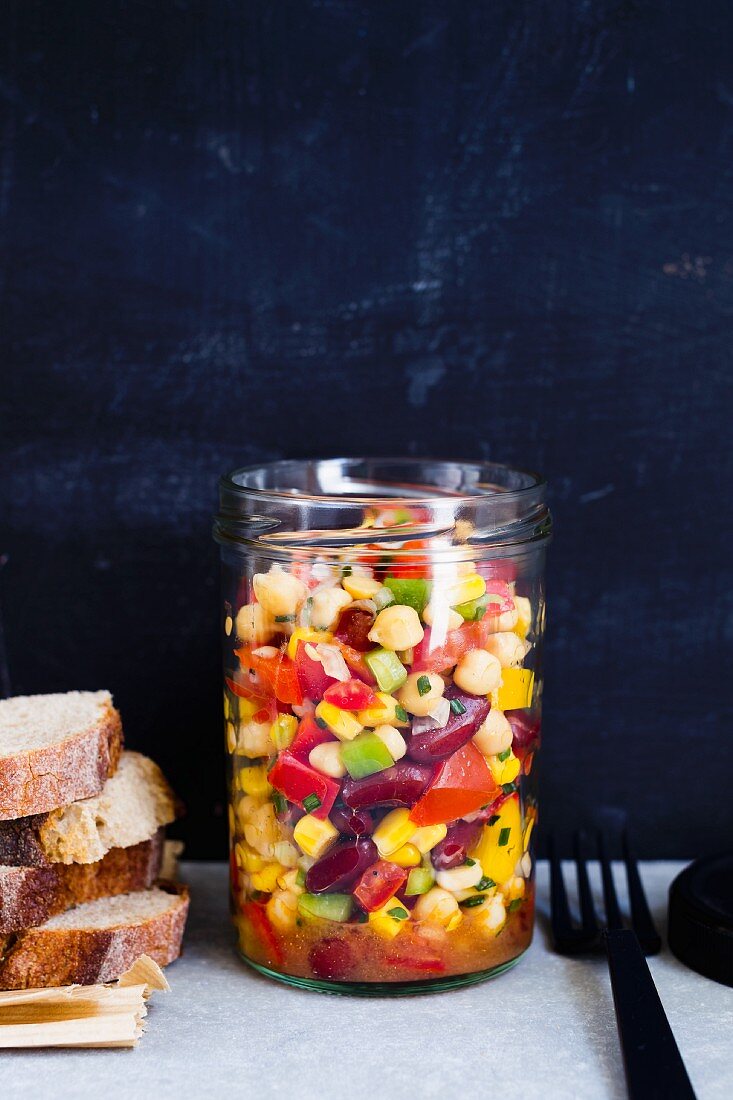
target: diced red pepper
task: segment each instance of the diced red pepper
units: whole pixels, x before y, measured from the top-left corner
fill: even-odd
[[[430,564],[427,553],[430,541],[422,539],[406,540],[401,548],[395,549],[389,571],[392,576],[402,578],[424,578],[430,576]],[[425,558],[410,552],[414,552],[420,550],[425,550]],[[409,552],[403,555],[401,551]]]
[[[248,646],[235,651],[243,668],[252,668],[259,676],[264,688],[278,700],[284,703],[299,705],[303,703],[303,694],[299,684],[294,662],[282,650],[271,656],[262,656]]]
[[[329,730],[320,727],[312,715],[306,715],[300,722],[293,741],[288,748],[288,752],[297,759],[306,763],[313,748],[320,744],[336,740]]]
[[[258,697],[253,685],[249,684],[244,684],[233,678],[225,676],[225,682],[227,686],[233,694],[241,698],[253,699]]]
[[[491,621],[487,617],[477,622],[466,623],[454,631],[447,632],[443,644],[438,646],[433,645],[431,628],[426,626],[423,639],[414,648],[411,672],[426,671],[441,671],[455,666],[462,657],[472,649],[483,648],[491,632]]]
[[[513,595],[508,584],[500,579],[488,579],[486,582],[486,594],[489,599],[489,603],[485,614],[485,618],[490,619],[508,611],[512,611],[515,607]]]
[[[376,695],[367,684],[356,678],[351,680],[334,684],[327,689],[324,694],[324,699],[339,708],[349,711],[358,711],[372,706],[378,702]]]
[[[360,680],[368,684],[372,684],[376,683],[376,679],[364,660],[363,654],[354,649],[338,639],[334,638],[332,644],[338,648],[342,655],[351,673]]]
[[[333,806],[340,789],[338,781],[324,775],[297,758],[289,750],[281,751],[275,764],[269,773],[268,778],[272,787],[284,795],[289,801],[293,802],[317,818],[325,819]],[[319,799],[320,805],[314,809],[310,809],[303,803],[314,795]]]
[[[279,941],[266,913],[264,907],[252,901],[248,901],[242,907],[242,913],[249,922],[255,935],[266,952],[267,961],[272,964],[282,965],[283,959],[283,953]]]
[[[320,701],[328,687],[338,682],[335,678],[328,676],[321,662],[312,660],[307,654],[305,642],[300,641],[297,646],[295,660],[295,668],[299,686],[303,696],[308,698],[315,702]]]
[[[433,780],[426,791],[410,812],[410,818],[419,826],[447,823],[474,812],[497,797],[501,792],[493,777],[485,759],[472,742],[469,742],[440,765]]]
[[[380,859],[365,870],[352,892],[364,909],[370,912],[378,909],[385,904],[406,881],[408,874],[407,870],[388,861]]]

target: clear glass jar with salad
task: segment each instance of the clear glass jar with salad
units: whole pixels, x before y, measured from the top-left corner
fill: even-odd
[[[550,527],[543,480],[534,474],[498,465],[418,460],[337,459],[281,462],[238,470],[222,478],[215,532],[223,562],[224,726],[228,762],[231,902],[240,953],[255,969],[294,985],[336,992],[418,992],[470,983],[504,971],[525,951],[532,937],[536,755],[539,747],[544,613],[543,563]]]

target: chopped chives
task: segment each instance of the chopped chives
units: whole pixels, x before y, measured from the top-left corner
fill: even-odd
[[[507,783],[501,785],[503,791],[505,795],[509,795],[513,793],[517,790],[517,785],[513,782]]]
[[[496,884],[494,880],[487,876],[483,876],[475,888],[478,892],[485,891],[496,886]]]
[[[347,565],[342,568],[342,577],[346,578],[347,577],[351,576],[353,571],[351,565]]]
[[[418,677],[417,683],[418,695],[423,696],[429,693],[431,689],[430,681],[428,675],[422,675]]]
[[[476,865],[476,860],[475,860],[471,858],[467,858],[465,861],[465,865],[471,867]]]
[[[396,907],[387,911],[387,915],[391,916],[393,919],[401,921],[408,919],[409,915],[405,909],[401,907]]]
[[[515,898],[509,902],[508,908],[508,912],[513,912],[521,906],[523,899],[519,898]]]
[[[319,716],[316,716],[315,719],[316,724],[322,729],[324,730],[328,729],[328,726],[324,719]]]
[[[409,717],[407,712],[404,707],[398,704],[395,709],[395,717],[400,721],[404,722],[409,721]]]
[[[295,614],[289,614],[276,616],[274,622],[279,623],[290,623],[295,622],[296,617]]]
[[[287,808],[287,801],[280,792],[275,791],[272,796],[272,800],[277,814],[280,814],[285,812]]]
[[[511,748],[508,748],[502,752],[498,753],[497,759],[501,762],[506,761],[509,757],[511,753]]]
[[[311,813],[318,809],[322,804],[320,798],[314,793],[309,795],[303,800],[302,804],[307,813]]]
[[[466,712],[466,708],[460,699],[450,699],[450,708],[452,713],[456,715],[461,715]]]
[[[500,830],[498,841],[498,846],[506,846],[508,843],[511,831],[511,827],[505,827]]]
[[[465,899],[458,904],[465,908],[472,908],[482,904],[485,899],[485,894],[479,894],[479,895]]]
[[[495,815],[491,815],[488,821],[488,825],[490,826],[495,824],[495,823],[499,821],[499,815],[497,814],[493,814]]]

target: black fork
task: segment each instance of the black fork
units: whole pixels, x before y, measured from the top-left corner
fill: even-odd
[[[555,948],[560,954],[575,955],[589,954],[604,948],[607,956],[629,1096],[633,1100],[695,1100],[695,1095],[644,956],[660,951],[661,940],[653,922],[629,840],[625,832],[622,841],[628,884],[632,929],[624,927],[604,836],[599,831],[597,841],[604,899],[605,925],[599,923],[588,878],[584,853],[587,841],[581,832],[574,835],[574,846],[580,915],[580,926],[573,924],[561,867],[553,839],[549,837],[552,936]]]

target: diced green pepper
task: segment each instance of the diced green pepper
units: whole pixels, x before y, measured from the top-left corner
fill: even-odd
[[[421,866],[410,870],[405,888],[405,896],[413,896],[426,893],[431,889],[434,884],[434,876],[432,871],[429,867]]]
[[[420,615],[429,601],[431,589],[431,582],[423,578],[407,579],[388,576],[383,583],[392,591],[396,603],[412,607]]]
[[[481,620],[486,613],[490,598],[489,594],[485,594],[477,598],[455,606],[454,609],[464,620],[472,622]]]
[[[404,684],[407,678],[407,670],[400,661],[395,652],[380,647],[365,654],[364,660],[377,681],[380,691],[387,693],[391,693]]]
[[[350,917],[353,905],[352,896],[347,894],[323,894],[317,895],[309,893],[304,893],[298,897],[298,909],[303,915],[339,922],[346,922]]]
[[[384,770],[393,766],[394,761],[383,741],[375,733],[367,732],[359,735],[353,741],[343,743],[341,747],[341,758],[352,779],[360,779]]]

